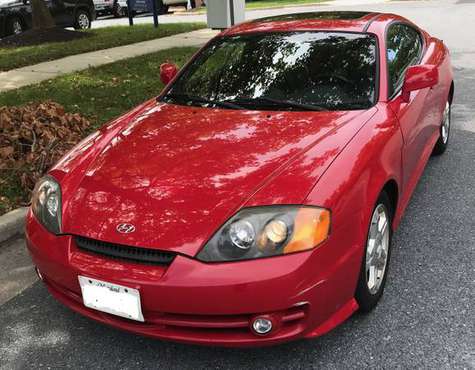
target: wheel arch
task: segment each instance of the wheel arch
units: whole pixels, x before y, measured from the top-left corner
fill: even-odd
[[[453,80],[451,83],[451,84],[449,92],[449,103],[452,104],[453,102],[454,95],[455,91],[455,85]]]
[[[12,12],[14,13],[7,14],[5,17],[5,21],[4,23],[5,27],[5,31],[8,32],[8,26],[11,21],[16,18],[17,19],[21,22],[22,26],[26,29],[28,29],[28,24],[23,14],[22,14],[18,12]]]
[[[90,8],[88,6],[81,4],[76,7],[74,11],[74,21],[79,11],[84,11],[88,14],[91,19],[91,23],[93,21],[92,16],[92,12]]]
[[[388,196],[390,200],[392,209],[391,210],[393,219],[395,215],[397,210],[399,198],[399,190],[397,182],[393,179],[389,179],[385,184],[382,189],[381,192],[385,192]]]

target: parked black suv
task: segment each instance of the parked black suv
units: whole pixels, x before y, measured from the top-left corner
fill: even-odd
[[[62,27],[73,27],[76,29],[86,29],[91,27],[91,23],[96,17],[93,0],[44,0],[51,12],[57,26]],[[10,35],[20,33],[30,28],[32,24],[31,7],[29,0],[0,0],[0,38]]]

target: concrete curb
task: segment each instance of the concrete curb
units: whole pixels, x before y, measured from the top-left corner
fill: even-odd
[[[19,235],[23,233],[25,222],[25,218],[28,208],[29,207],[21,207],[1,216],[0,217],[0,243],[2,243],[14,236]]]

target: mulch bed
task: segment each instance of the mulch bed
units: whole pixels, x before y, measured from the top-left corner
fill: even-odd
[[[43,30],[28,30],[18,35],[9,36],[0,40],[0,48],[10,47],[11,48],[25,46],[30,46],[54,42],[64,42],[83,38],[92,37],[91,33],[72,31],[57,27]]]
[[[28,194],[32,190],[36,182],[51,166],[86,135],[90,122],[79,114],[66,113],[63,107],[55,102],[48,101],[41,103],[34,103],[19,107],[0,107],[0,185],[13,176],[20,180],[23,193]]]

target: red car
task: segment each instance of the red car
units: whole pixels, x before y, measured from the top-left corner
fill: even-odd
[[[103,127],[75,147],[36,186],[27,220],[27,243],[41,279],[60,302],[85,316],[122,329],[152,337],[199,344],[239,346],[270,345],[300,338],[312,338],[328,332],[358,310],[370,311],[383,296],[391,250],[391,240],[430,155],[443,153],[448,144],[454,84],[449,52],[443,42],[397,15],[359,12],[320,12],[279,16],[247,22],[224,31],[203,47],[181,71],[171,64],[162,65],[161,76],[167,86],[158,98],[152,99]]]

